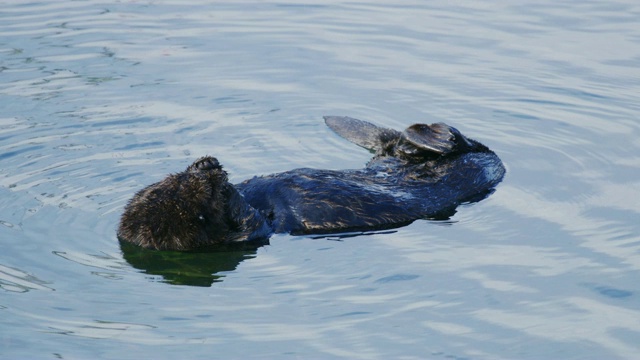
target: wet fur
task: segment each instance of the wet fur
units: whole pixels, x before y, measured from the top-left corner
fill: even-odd
[[[250,179],[236,185],[229,184],[226,173],[214,157],[202,157],[180,173],[170,175],[165,179],[138,192],[127,205],[121,219],[118,234],[120,239],[146,248],[162,250],[191,250],[202,249],[216,244],[267,239],[273,232],[299,234],[326,233],[382,229],[401,226],[421,218],[438,217],[451,212],[462,202],[479,200],[488,194],[504,175],[504,168],[498,157],[484,145],[461,134],[456,129],[443,124],[414,124],[402,132],[381,128],[366,122],[346,117],[326,117],[325,121],[336,133],[373,152],[374,156],[364,169],[338,171],[334,170],[301,169]]]

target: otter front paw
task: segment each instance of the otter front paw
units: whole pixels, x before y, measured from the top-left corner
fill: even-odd
[[[209,156],[205,156],[200,158],[193,163],[190,167],[191,172],[192,171],[207,171],[215,169],[220,169],[221,167],[217,159],[213,157]]]

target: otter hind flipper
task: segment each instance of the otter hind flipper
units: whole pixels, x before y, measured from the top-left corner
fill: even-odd
[[[391,140],[398,139],[402,134],[395,130],[379,127],[368,122],[349,117],[341,116],[324,116],[326,125],[330,128],[337,134],[361,147],[374,152],[378,150]]]
[[[419,151],[423,151],[431,152],[442,155],[452,152],[457,145],[461,146],[470,145],[469,141],[456,129],[443,123],[435,123],[430,125],[424,124],[416,124],[412,125],[405,130],[402,135],[406,145],[411,145],[404,150],[408,153]]]

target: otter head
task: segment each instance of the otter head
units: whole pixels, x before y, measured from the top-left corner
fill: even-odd
[[[182,172],[170,175],[164,179],[141,190],[127,204],[119,225],[118,234],[119,239],[147,248],[161,250],[190,250],[225,242],[229,232],[234,230],[234,223],[228,214],[228,198],[235,192],[219,162],[214,157],[204,157],[199,159]]]

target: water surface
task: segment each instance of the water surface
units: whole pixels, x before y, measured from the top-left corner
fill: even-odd
[[[208,358],[497,359],[595,359],[634,358],[640,350],[640,140],[640,6],[631,1],[519,2],[324,1],[320,2],[93,1],[5,1],[0,14],[0,233],[3,249],[0,255],[0,358]],[[236,183],[251,176],[303,167],[360,168],[371,155],[331,133],[320,118],[326,114],[353,116],[400,130],[413,123],[445,121],[495,150],[509,170],[494,194],[482,202],[462,207],[447,221],[419,221],[397,230],[345,238],[274,236],[270,245],[253,250],[187,255],[123,252],[114,233],[125,202],[139,189],[185,167],[200,155],[216,155]]]

